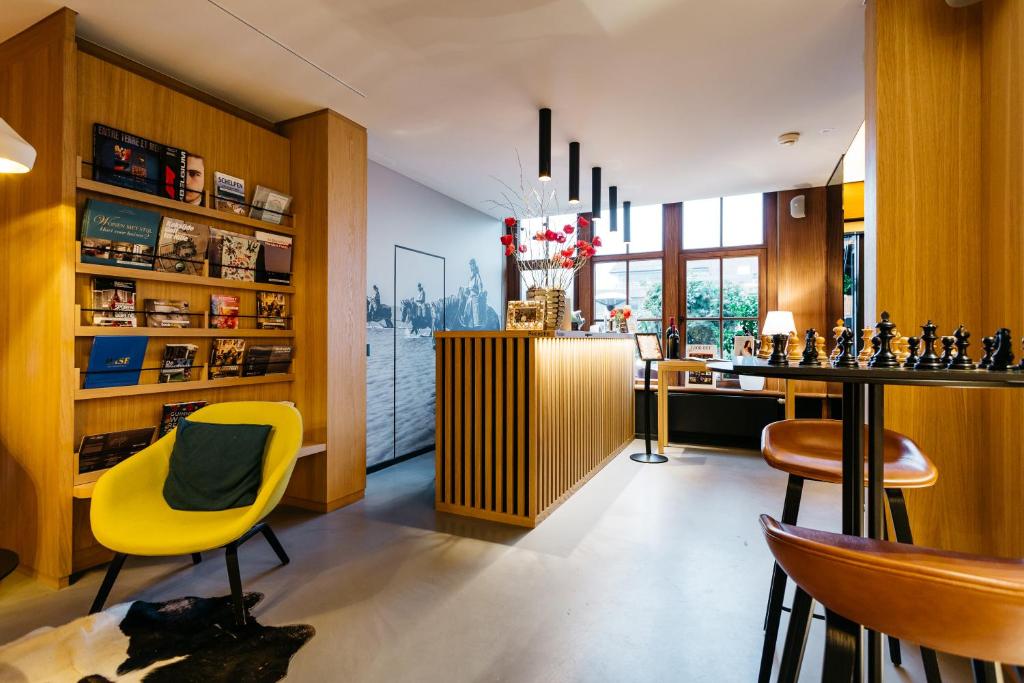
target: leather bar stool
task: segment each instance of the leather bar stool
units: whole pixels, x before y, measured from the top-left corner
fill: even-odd
[[[783,658],[784,667],[793,673],[780,672],[780,680],[795,680],[806,638],[809,613],[814,600],[826,607],[827,638],[822,681],[850,681],[855,665],[855,642],[859,626],[972,659],[976,681],[995,681],[995,663],[1024,664],[1024,561],[985,557],[813,530],[780,523],[765,514],[760,517],[763,533],[776,560],[799,587]]]
[[[842,484],[842,422],[837,420],[813,419],[789,419],[770,424],[762,431],[762,453],[769,466],[790,474],[782,515],[782,523],[796,525],[804,480]],[[892,430],[884,430],[884,486],[897,541],[908,544],[913,542],[903,491],[907,488],[922,488],[934,485],[938,475],[936,468],[911,439]],[[765,633],[759,676],[759,683],[769,683],[774,658],[787,578],[782,568],[776,562],[773,571],[764,627]],[[922,648],[922,657],[929,683],[941,681],[935,652]],[[890,657],[895,665],[902,663],[898,639],[889,637]]]

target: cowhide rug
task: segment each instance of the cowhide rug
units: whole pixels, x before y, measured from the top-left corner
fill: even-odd
[[[142,681],[149,683],[272,683],[286,677],[290,658],[316,633],[310,625],[262,626],[250,616],[245,626],[236,627],[232,614],[230,596],[210,598],[186,597],[159,603],[138,601],[117,605],[98,614],[80,618],[62,626],[38,629],[15,641],[0,647],[0,682],[37,682],[124,683]],[[245,593],[244,598],[247,612],[264,597],[258,593]]]

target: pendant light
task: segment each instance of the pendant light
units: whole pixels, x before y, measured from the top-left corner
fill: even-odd
[[[596,219],[601,218],[601,168],[596,166],[592,168],[592,217]]]
[[[609,186],[609,201],[610,223],[610,232],[616,232],[618,229],[618,219],[617,215],[618,209],[617,186]]]
[[[570,164],[569,175],[569,205],[578,205],[580,201],[579,182],[580,143],[575,141],[569,144],[569,160]]]
[[[36,158],[36,150],[0,117],[0,173],[26,173],[32,169]]]
[[[631,201],[623,201],[623,242],[629,244],[631,236],[630,232],[631,226]]]
[[[539,112],[539,180],[543,182],[551,181],[551,115],[552,113],[550,108],[542,108]]]

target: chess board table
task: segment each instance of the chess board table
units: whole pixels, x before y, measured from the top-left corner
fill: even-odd
[[[760,377],[843,383],[843,443],[842,534],[863,536],[866,530],[869,538],[882,539],[884,525],[882,440],[884,427],[884,389],[886,385],[967,388],[1024,388],[1024,371],[952,370],[918,370],[898,368],[834,368],[826,364],[819,366],[774,366],[759,358],[742,358],[732,362],[708,362],[708,370]],[[881,635],[868,631],[868,655],[867,678],[873,683],[881,681]],[[867,529],[864,522],[863,454],[866,425],[868,481]]]

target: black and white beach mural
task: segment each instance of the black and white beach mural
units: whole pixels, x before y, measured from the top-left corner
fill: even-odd
[[[369,183],[370,201],[366,306],[367,343],[367,466],[379,466],[397,458],[431,449],[434,443],[435,419],[434,331],[499,329],[500,323],[502,262],[492,247],[500,230],[498,221],[371,162]]]

